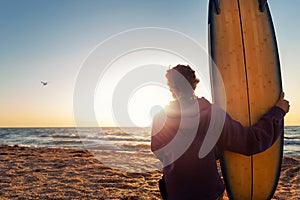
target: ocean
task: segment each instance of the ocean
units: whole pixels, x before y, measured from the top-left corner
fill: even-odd
[[[150,134],[151,128],[129,127],[123,127],[119,128],[115,127],[105,127],[103,128],[0,128],[0,145],[7,145],[11,146],[15,145],[29,147],[61,148],[82,149],[84,148],[98,150],[112,150],[135,151],[149,151],[150,145]]]
[[[87,149],[94,154],[97,159],[116,168],[125,168],[126,170],[133,169],[137,171],[153,169],[161,167],[159,162],[153,155],[150,150],[150,144],[151,128],[149,127],[144,128],[140,127],[105,127],[103,128],[0,128],[0,145],[5,145],[12,146],[16,145],[34,148],[42,147],[47,148],[59,148],[82,149]],[[300,126],[285,126],[284,145],[284,156],[293,157],[300,157]]]
[[[300,126],[286,126],[284,129],[284,154],[285,156],[294,157],[300,157]]]

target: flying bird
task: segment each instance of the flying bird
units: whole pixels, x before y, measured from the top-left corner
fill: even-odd
[[[49,83],[47,82],[41,81],[42,85],[45,86]]]

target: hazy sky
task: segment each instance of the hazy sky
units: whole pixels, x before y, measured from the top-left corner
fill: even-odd
[[[178,31],[195,40],[207,51],[207,0],[190,0],[186,1],[168,0],[25,0],[0,0],[0,127],[25,126],[74,126],[73,117],[73,94],[79,72],[92,50],[114,35],[133,29],[147,27],[157,27]],[[283,80],[283,86],[286,96],[290,100],[291,110],[286,119],[286,125],[300,125],[300,68],[297,63],[300,50],[300,24],[298,14],[300,7],[300,0],[294,0],[285,1],[279,0],[270,0],[269,5],[271,9],[279,47]],[[141,53],[147,53],[147,58],[140,63],[135,60],[142,55],[131,53],[126,57],[111,60],[111,66],[124,65],[126,70],[111,79],[121,79],[126,72],[129,57],[136,61],[133,65],[173,65],[177,62],[184,62],[184,59],[169,52],[161,52],[159,61],[151,63],[148,59],[156,59],[151,49]],[[128,115],[144,116],[133,109],[135,104],[141,110],[140,96],[150,93],[157,93],[161,95],[158,104],[169,98],[171,94],[164,94],[167,90],[159,86],[139,88],[140,95],[132,95],[132,102],[127,105],[131,111]],[[123,42],[118,41],[118,37],[113,37],[114,41],[108,47],[111,52],[122,47],[117,45]],[[101,116],[107,125],[112,125],[111,118],[107,112]],[[166,36],[164,41],[175,45],[178,41]],[[210,99],[204,80],[202,94]],[[128,45],[132,45],[135,41],[134,33],[129,36]],[[50,81],[44,88],[39,81]],[[149,101],[145,107],[149,107],[151,102]],[[102,95],[94,94],[99,99]],[[95,110],[100,106],[95,104]],[[110,106],[102,104],[105,108]],[[181,37],[177,34],[174,38]],[[153,96],[146,97],[150,100]],[[149,38],[155,36],[149,34]]]

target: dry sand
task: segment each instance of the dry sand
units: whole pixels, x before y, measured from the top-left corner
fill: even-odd
[[[157,170],[152,172],[142,173],[130,173],[110,168],[106,166],[93,157],[88,151],[84,150],[60,149],[54,149],[36,148],[34,149],[17,146],[13,147],[4,146],[0,148],[0,199],[161,199],[157,184],[157,182],[161,176],[161,172]],[[300,159],[294,158],[284,158],[279,184],[273,199],[300,199]]]

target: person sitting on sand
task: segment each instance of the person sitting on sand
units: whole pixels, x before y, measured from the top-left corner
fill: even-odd
[[[160,181],[160,188],[163,198],[170,200],[197,199],[213,200],[220,199],[224,192],[225,187],[218,172],[216,162],[222,155],[224,151],[231,151],[246,155],[251,155],[262,152],[272,145],[283,131],[283,119],[285,115],[289,110],[289,102],[284,99],[284,93],[282,93],[278,101],[274,107],[252,126],[247,127],[234,120],[224,111],[224,122],[219,135],[210,152],[202,158],[199,157],[199,152],[205,138],[212,119],[212,109],[216,107],[219,113],[222,113],[222,109],[211,103],[203,97],[199,98],[195,96],[194,91],[199,81],[195,75],[195,71],[188,65],[178,65],[171,69],[167,70],[166,76],[170,90],[175,100],[171,102],[164,110],[154,116],[152,128],[151,145],[151,149],[163,164],[163,177],[164,182]],[[163,191],[164,186],[166,191]]]

